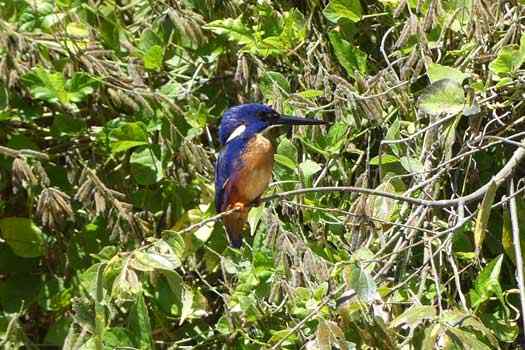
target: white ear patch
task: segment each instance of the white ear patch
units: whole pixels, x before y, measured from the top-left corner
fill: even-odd
[[[247,127],[243,124],[239,126],[231,133],[226,142],[227,143],[234,139],[243,134],[246,128]]]

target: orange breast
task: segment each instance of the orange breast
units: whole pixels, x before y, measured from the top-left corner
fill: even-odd
[[[239,202],[247,204],[258,198],[267,188],[272,178],[273,158],[273,147],[270,141],[259,133],[250,140],[246,146],[245,151],[242,157],[242,166],[233,184],[229,203],[232,204]]]

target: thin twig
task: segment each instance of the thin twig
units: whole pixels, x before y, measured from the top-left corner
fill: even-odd
[[[509,195],[511,198],[509,207],[510,211],[510,215],[512,227],[513,243],[515,254],[515,260],[517,271],[517,283],[519,287],[520,295],[521,307],[522,315],[521,319],[523,323],[523,329],[525,329],[525,288],[524,283],[523,260],[520,241],[520,231],[517,211],[516,196],[514,196],[514,181],[511,177],[510,182]]]
[[[317,192],[349,192],[380,196],[409,203],[428,207],[441,208],[457,206],[461,203],[469,203],[481,199],[488,189],[493,180],[498,187],[509,178],[509,177],[518,166],[525,156],[525,148],[519,147],[514,153],[510,160],[506,164],[491,180],[477,190],[470,194],[465,196],[453,199],[437,200],[427,200],[408,197],[396,194],[372,189],[349,186],[338,186],[310,188],[301,189],[278,193],[261,199],[261,203],[277,199]],[[525,144],[525,139],[521,139],[521,144]]]

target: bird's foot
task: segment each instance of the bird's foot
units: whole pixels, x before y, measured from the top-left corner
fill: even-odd
[[[241,212],[245,211],[246,207],[244,203],[238,202],[236,202],[233,206],[232,210],[233,209],[236,209],[236,211]]]

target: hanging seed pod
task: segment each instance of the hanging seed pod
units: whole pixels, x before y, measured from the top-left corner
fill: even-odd
[[[79,58],[80,61],[84,67],[90,74],[94,74],[95,72],[94,68],[90,60],[87,55],[81,55]]]
[[[433,26],[437,21],[437,17],[435,11],[435,0],[432,0],[430,4],[427,12],[423,21],[422,29],[426,32],[431,30]]]
[[[92,193],[94,190],[95,185],[94,184],[91,179],[88,178],[83,181],[84,182],[80,181],[82,183],[77,191],[76,195],[75,195],[74,199],[80,202],[85,206],[91,205],[92,201]]]
[[[149,114],[152,115],[155,113],[153,109],[149,103],[141,94],[136,93],[131,95],[136,102]]]
[[[240,87],[244,86],[248,86],[248,84],[250,77],[250,72],[247,58],[244,54],[240,54],[238,57],[237,61],[237,65],[234,77],[234,81],[238,83]]]
[[[122,101],[120,97],[120,95],[118,91],[112,88],[108,88],[107,91],[111,101],[115,106],[119,107],[122,105]]]
[[[118,91],[118,93],[120,100],[121,100],[123,105],[129,108],[132,112],[136,112],[140,111],[140,107],[132,98],[127,95],[129,94],[123,91]]]
[[[12,174],[13,192],[16,193],[18,187],[26,188],[32,186],[36,185],[38,181],[31,168],[24,158],[18,157],[13,160],[12,167]]]
[[[71,218],[73,215],[73,211],[70,202],[70,197],[58,189],[47,187],[40,194],[36,209],[38,214],[41,216],[42,223],[49,228],[55,229],[64,222],[67,218]]]

